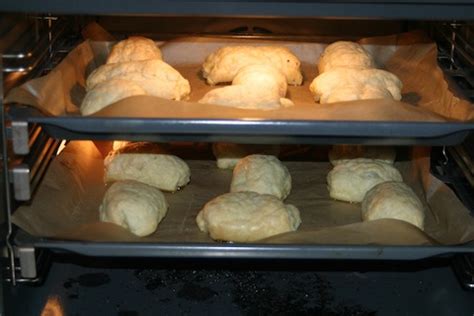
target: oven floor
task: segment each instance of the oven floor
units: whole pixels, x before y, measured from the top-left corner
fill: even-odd
[[[113,315],[127,316],[150,315],[265,315],[269,314],[356,315],[474,315],[474,292],[467,292],[462,289],[446,261],[406,263],[399,262],[383,263],[351,262],[263,262],[235,261],[231,262],[199,261],[171,261],[161,262],[139,259],[118,262],[114,259],[104,260],[70,256],[54,258],[46,281],[41,285],[34,286],[22,284],[6,292],[6,315]],[[41,313],[48,309],[52,314]]]

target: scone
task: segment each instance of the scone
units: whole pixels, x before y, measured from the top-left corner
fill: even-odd
[[[320,74],[331,70],[335,68],[356,68],[360,69],[371,68],[376,68],[373,58],[369,52],[364,49],[361,45],[353,42],[343,41],[338,41],[327,46],[320,57],[318,64],[318,69]]]
[[[333,145],[328,154],[329,160],[334,166],[352,159],[363,158],[378,160],[386,163],[393,164],[396,156],[396,152],[394,148],[389,146],[373,146],[351,145]]]
[[[238,162],[233,171],[233,176],[230,189],[230,192],[239,192],[250,191],[262,194],[269,194],[283,200],[289,195],[291,188],[291,176],[287,168],[275,156],[254,154],[256,155],[250,155],[238,161]]]
[[[328,173],[327,178],[328,187],[331,198],[338,200],[350,202],[361,202],[368,191],[378,184],[389,181],[403,181],[401,174],[394,166],[380,161],[361,158],[352,160],[338,164]]]
[[[160,154],[132,153],[124,153],[120,154],[112,154],[106,157],[104,161],[105,173],[105,182],[128,180],[135,180],[155,187],[162,190],[173,192],[185,186],[190,180],[190,170],[187,164],[180,158],[172,155]]]
[[[214,85],[220,83],[233,81],[238,72],[245,66],[254,65],[269,65],[274,67],[281,71],[286,78],[288,84],[293,85],[301,85],[303,78],[300,68],[301,63],[298,59],[288,48],[280,46],[227,46],[219,49],[207,57],[203,65],[203,75],[207,80],[207,84]]]
[[[252,65],[241,68],[233,80],[231,86],[213,89],[207,93],[199,101],[199,103],[213,104],[248,109],[271,110],[293,105],[293,102],[285,97],[287,90],[287,85],[285,77],[279,70],[272,66],[263,64],[264,65]]]
[[[208,232],[211,238],[215,240],[219,240],[239,242],[250,242],[255,241],[279,234],[296,230],[301,223],[300,213],[296,207],[292,205],[286,205],[274,196],[270,195],[263,195],[253,192],[240,192],[236,193],[228,193],[220,196],[208,202],[196,217],[196,222],[200,230],[204,232]]]
[[[99,210],[100,218],[101,221],[114,223],[123,227],[138,236],[146,236],[151,234],[156,230],[158,225],[165,216],[168,209],[168,205],[162,192],[156,188],[136,181],[121,181],[113,183],[106,192]]]
[[[123,40],[114,45],[107,59],[107,64],[113,63],[117,63],[135,61],[140,61],[152,59],[162,59],[162,55],[160,50],[152,40],[144,37],[138,36],[132,36],[125,40]]]
[[[188,81],[182,77],[178,71],[166,63],[158,59],[151,59],[151,60],[117,63],[102,65],[91,73],[87,79],[86,84],[86,90],[90,91],[100,84],[107,81],[118,78],[124,80],[132,81],[139,86],[149,95],[172,100],[179,100],[184,99],[190,94],[190,85]]]
[[[278,145],[268,145],[246,144],[222,143],[214,143],[212,146],[212,150],[217,162],[217,167],[221,169],[234,169],[234,168],[238,161],[246,156],[253,154],[262,154],[278,156],[280,149]]]
[[[140,95],[147,95],[146,91],[138,84],[132,81],[115,78],[98,84],[94,89],[88,91],[81,104],[80,109],[82,115],[89,115],[99,111],[111,104],[131,96]]]
[[[317,76],[310,85],[310,90],[313,95],[315,100],[322,104],[357,100],[376,99],[387,98],[397,100],[401,100],[401,96],[402,82],[393,74],[387,71],[378,69],[364,69],[342,68],[334,68]]]
[[[367,193],[362,203],[362,217],[364,221],[377,220],[375,219],[390,218],[405,221],[414,225],[423,230],[425,214],[423,205],[416,195],[409,186],[402,182],[385,182],[374,187],[369,191]]]

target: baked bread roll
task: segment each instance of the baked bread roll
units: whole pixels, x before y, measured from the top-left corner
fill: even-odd
[[[350,202],[361,202],[368,191],[378,184],[389,181],[403,181],[401,174],[396,168],[391,165],[380,161],[360,158],[338,164],[328,173],[327,178],[328,187],[331,198],[338,200]]]
[[[367,193],[362,203],[362,217],[364,221],[377,220],[375,219],[389,218],[401,220],[412,224],[423,230],[424,228],[424,221],[425,215],[423,205],[416,195],[409,186],[401,182],[384,182],[374,187],[369,191]]]
[[[246,144],[220,143],[214,143],[212,146],[213,153],[216,158],[217,162],[217,167],[221,169],[234,169],[234,168],[238,161],[246,156],[253,154],[262,154],[278,156],[280,149],[279,145],[268,145]]]
[[[387,71],[376,69],[335,68],[323,73],[315,78],[310,86],[310,90],[314,97],[315,101],[319,101],[321,104],[357,100],[376,99],[387,98],[397,100],[401,100],[401,96],[402,82],[393,74]]]
[[[291,176],[288,170],[275,156],[254,154],[239,160],[233,171],[233,176],[230,189],[230,192],[239,192],[250,191],[259,193],[272,195],[283,200],[289,195],[291,188]]]
[[[211,90],[198,102],[203,103],[220,105],[248,109],[272,110],[285,106],[292,106],[293,102],[285,97],[287,90],[287,85],[286,80],[282,73],[275,67],[263,64],[265,65],[252,65],[241,68],[232,81],[232,85]]]
[[[117,154],[111,154],[106,157],[104,161],[105,171],[105,182],[128,180],[135,180],[155,187],[162,190],[173,192],[185,186],[190,180],[190,170],[188,166],[183,160],[176,156],[164,154],[128,153],[121,153]]]
[[[233,81],[238,72],[244,67],[251,65],[270,65],[282,72],[286,79],[288,84],[293,85],[302,85],[303,77],[300,68],[301,63],[298,59],[288,48],[280,46],[227,46],[219,49],[207,57],[203,65],[203,75],[207,80],[207,84],[214,85],[220,83]]]
[[[237,193],[228,193],[220,196],[208,202],[196,217],[196,222],[200,230],[204,232],[208,232],[211,238],[218,240],[241,242],[250,242],[255,241],[279,234],[296,230],[301,223],[300,215],[298,209],[292,205],[285,205],[282,201],[271,195],[263,195],[253,192],[239,192]]]
[[[355,68],[359,69],[372,68],[376,68],[372,55],[359,44],[353,42],[343,41],[338,41],[327,46],[320,57],[318,64],[318,69],[320,74],[336,68]]]
[[[132,81],[139,86],[149,95],[172,100],[180,100],[186,98],[190,92],[190,85],[188,81],[182,77],[178,71],[166,63],[158,59],[153,59],[149,60],[125,62],[102,65],[91,73],[86,82],[86,89],[88,92],[100,84],[107,81],[118,78],[124,80]]]
[[[99,210],[100,220],[104,222],[110,222],[121,226],[138,236],[146,236],[151,234],[156,230],[158,225],[165,216],[168,209],[168,205],[162,192],[156,188],[136,181],[121,181],[113,183],[106,192]]]
[[[113,63],[117,63],[135,61],[140,61],[152,59],[157,59],[162,60],[162,55],[160,49],[156,46],[155,42],[150,39],[144,37],[138,36],[132,36],[125,40],[123,40],[114,45],[107,59],[107,64]]]
[[[328,154],[330,163],[334,166],[348,161],[353,159],[362,158],[372,159],[391,164],[393,164],[396,156],[396,152],[394,148],[389,146],[372,146],[350,145],[333,145]]]
[[[140,95],[147,95],[146,91],[138,84],[132,81],[115,78],[101,83],[87,93],[81,104],[80,109],[82,115],[89,115],[99,111],[111,104],[131,96]]]

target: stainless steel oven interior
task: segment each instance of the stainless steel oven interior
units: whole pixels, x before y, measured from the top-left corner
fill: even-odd
[[[317,15],[311,7],[306,15],[290,9],[285,17],[285,10],[277,4],[273,12],[261,2],[237,6],[233,15],[225,5],[217,7],[215,16],[203,13],[211,7],[196,7],[194,16],[191,8],[175,8],[175,12],[153,16],[153,14],[136,16],[136,12],[127,12],[127,6],[115,8],[116,15],[108,15],[107,8],[100,5],[88,12],[86,8],[56,8],[47,1],[47,9],[39,8],[32,2],[28,9],[6,8],[0,19],[0,49],[2,56],[0,67],[0,94],[2,98],[11,88],[28,80],[49,73],[82,39],[82,33],[91,22],[96,22],[118,39],[134,34],[141,34],[157,40],[164,40],[191,35],[244,38],[281,39],[330,42],[339,39],[355,40],[362,37],[393,34],[421,28],[438,44],[438,61],[452,89],[474,103],[474,40],[473,7],[467,2],[458,1],[464,9],[449,8],[442,14],[435,4],[418,3],[418,9],[431,13],[433,17],[428,21],[421,16],[404,16],[410,6],[398,1],[396,9],[377,12],[377,7],[364,18],[355,16],[366,4],[347,1],[347,7],[358,8],[347,16],[336,14],[341,7],[321,4],[319,15],[334,13],[332,19]],[[40,114],[20,105],[6,107],[0,98],[1,111],[2,150],[1,213],[4,266],[4,278],[10,282],[35,282],[43,277],[48,265],[49,251],[74,252],[90,256],[197,257],[319,259],[383,259],[412,260],[435,256],[461,254],[456,257],[456,268],[465,283],[474,286],[473,244],[454,247],[393,247],[333,245],[317,246],[200,244],[116,244],[50,240],[31,236],[11,224],[11,215],[18,206],[29,201],[41,184],[42,178],[62,143],[75,139],[90,139],[113,140],[118,134],[108,131],[94,133],[68,132],[61,123],[55,126]],[[415,126],[404,134],[392,135],[375,134],[368,137],[332,137],[315,135],[310,133],[292,137],[290,142],[298,144],[362,143],[383,144],[387,143],[407,145],[420,144],[433,146],[432,173],[453,188],[464,204],[474,213],[474,134],[470,124],[467,130],[446,129],[439,137],[417,138],[409,133],[420,133]],[[169,127],[158,125],[167,140],[199,140],[204,124],[187,129],[186,123],[173,128],[173,122],[167,122]],[[278,142],[279,138],[271,134],[259,139],[251,129],[236,136],[224,127],[222,131],[215,131],[216,136],[225,135],[221,139],[238,142]],[[143,133],[124,133],[119,136],[123,139],[136,140],[153,139],[144,129]],[[131,11],[145,9],[144,2],[137,1]],[[127,120],[122,120],[121,124],[127,129]],[[315,122],[308,130],[318,129]],[[80,120],[73,124],[82,124]]]

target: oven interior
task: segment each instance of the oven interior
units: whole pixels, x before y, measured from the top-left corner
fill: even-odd
[[[110,39],[110,35],[117,40],[139,34],[161,42],[183,36],[196,36],[250,39],[309,41],[328,43],[338,40],[354,40],[371,36],[382,36],[422,29],[438,46],[438,61],[451,90],[474,103],[474,24],[468,21],[435,21],[354,19],[279,18],[136,16],[44,15],[4,14],[0,20],[0,32],[2,56],[0,94],[4,96],[13,88],[29,80],[49,73],[91,31],[98,40]],[[393,259],[410,260],[433,256],[458,254],[454,258],[456,270],[463,283],[474,286],[473,244],[456,247],[381,247],[333,246],[321,247],[317,250],[296,246],[273,246],[217,245],[212,250],[206,245],[197,246],[192,244],[164,245],[145,245],[115,244],[111,250],[111,244],[87,242],[80,243],[61,240],[48,240],[31,236],[12,224],[11,216],[19,206],[29,203],[34,197],[50,164],[62,147],[75,139],[92,139],[108,142],[115,140],[150,140],[142,135],[109,135],[91,134],[73,135],[69,138],[52,137],[45,125],[20,119],[15,114],[15,105],[2,105],[3,161],[2,198],[6,212],[2,212],[2,233],[5,237],[4,259],[6,263],[5,279],[11,283],[40,281],[47,271],[49,252],[75,252],[91,256],[99,256],[103,253],[121,257],[210,257],[229,256],[240,258],[268,257],[300,258],[302,253],[313,252],[311,258],[334,259],[337,252],[347,252],[343,259]],[[474,214],[474,133],[464,131],[461,143],[428,141],[425,145],[432,145],[431,164],[431,173],[452,188],[466,207]],[[169,136],[169,141],[201,142],[198,129],[194,135]],[[305,137],[291,139],[291,146],[315,143]],[[225,141],[252,142],[246,135],[238,137],[226,136]],[[334,140],[321,138],[315,146],[323,147],[332,144]],[[109,32],[105,35],[93,30],[96,24]],[[370,144],[386,144],[387,140],[373,138]],[[373,255],[378,251],[386,251],[387,257]],[[351,142],[365,144],[363,137]],[[410,141],[404,141],[403,145],[410,146]]]

